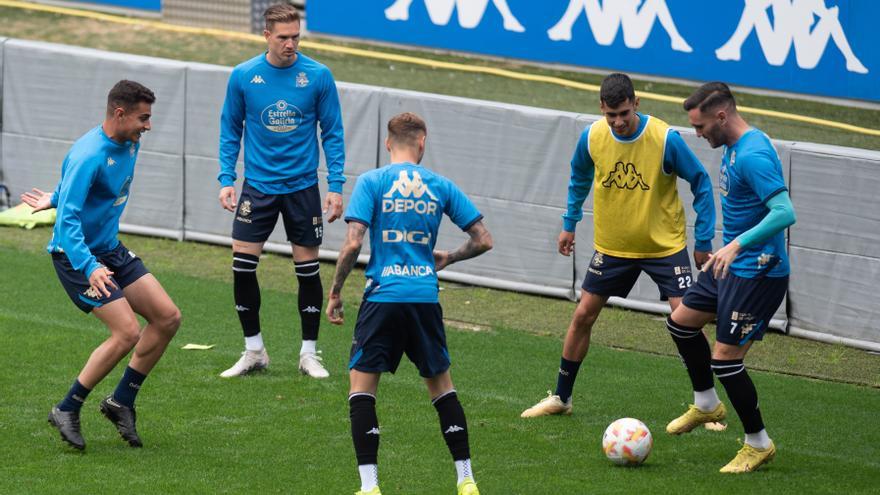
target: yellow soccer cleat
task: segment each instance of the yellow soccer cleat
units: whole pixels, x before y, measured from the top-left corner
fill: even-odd
[[[354,494],[356,495],[382,495],[378,486],[375,486],[374,488],[369,491],[359,491]]]
[[[767,449],[759,449],[747,444],[740,449],[734,459],[720,469],[720,473],[735,473],[733,474],[752,472],[770,461],[775,457],[776,451],[775,445],[771,440],[770,445]]]
[[[666,428],[667,433],[675,435],[689,432],[701,424],[720,422],[726,418],[726,409],[723,403],[719,403],[713,411],[706,412],[701,410],[694,405],[690,405],[687,411],[683,414],[669,423]]]
[[[527,409],[521,413],[521,418],[528,418],[552,415],[572,415],[572,408],[571,399],[566,403],[562,402],[558,395],[553,395],[548,390],[548,396],[535,405]]]
[[[458,495],[479,495],[479,491],[475,482],[471,477],[466,477],[462,482],[458,484]]]

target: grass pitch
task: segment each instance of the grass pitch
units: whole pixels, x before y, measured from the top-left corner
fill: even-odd
[[[0,387],[0,493],[104,493],[115,489],[135,493],[351,493],[359,486],[348,423],[346,367],[361,273],[355,273],[347,286],[348,323],[342,328],[323,325],[320,344],[331,378],[321,381],[305,378],[296,369],[299,332],[293,297],[295,286],[288,259],[268,255],[261,265],[264,332],[272,363],[268,373],[227,381],[216,376],[236,360],[243,344],[232,304],[228,248],[126,236],[123,241],[143,258],[181,308],[184,324],[161,362],[147,380],[138,400],[139,426],[146,448],[130,450],[96,409],[99,399],[113,390],[122,370],[117,368],[91,395],[81,415],[88,447],[83,455],[65,447],[44,418],[51,405],[61,398],[90,352],[107,334],[97,320],[74,309],[56,280],[49,257],[40,248],[50,235],[46,229],[29,232],[0,228],[0,362],[5,364]],[[734,418],[726,432],[700,431],[674,438],[664,434],[665,422],[683,411],[690,396],[688,379],[677,358],[594,346],[582,370],[575,392],[575,415],[522,421],[518,413],[552,388],[560,343],[557,335],[538,335],[510,326],[491,324],[478,331],[448,328],[453,375],[468,417],[476,478],[483,493],[846,493],[871,493],[880,477],[877,449],[880,433],[874,426],[880,405],[880,391],[874,388],[754,371],[765,420],[779,450],[777,459],[757,474],[727,477],[716,472],[739,448],[742,427]],[[397,375],[384,376],[377,404],[382,431],[380,474],[383,493],[430,494],[454,493],[454,470],[426,393],[414,368],[406,360]],[[621,416],[639,417],[651,428],[656,444],[645,466],[633,469],[614,466],[600,452],[601,435],[608,423]],[[443,291],[446,308],[454,312],[463,304],[447,300],[471,289]],[[211,351],[184,351],[179,348],[187,342],[217,345]],[[608,322],[626,321],[630,312],[608,311]],[[521,307],[547,299],[519,296]],[[468,307],[476,315],[486,301],[475,299]],[[324,264],[322,274],[327,282],[333,267]]]

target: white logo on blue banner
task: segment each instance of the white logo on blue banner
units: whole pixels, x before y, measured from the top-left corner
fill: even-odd
[[[877,44],[876,19],[880,19],[880,1],[814,0],[391,0],[376,1],[336,0],[310,4],[310,30],[315,32],[498,56],[703,81],[722,80],[731,84],[845,98],[880,101],[880,70],[880,50],[871,50]]]
[[[754,30],[768,63],[774,66],[782,66],[788,57],[790,49],[794,47],[797,64],[801,69],[814,69],[823,57],[829,40],[833,40],[845,58],[847,71],[865,74],[869,71],[856,56],[849,43],[840,21],[838,6],[827,8],[825,0],[745,0],[745,7],[735,31],[728,41],[714,52],[719,60],[736,61],[741,60],[741,47]],[[769,12],[773,14],[774,21],[771,25]]]
[[[424,0],[425,6],[432,22],[436,25],[445,26],[450,22],[454,9],[458,14],[458,20],[461,27],[469,29],[476,28],[481,22],[488,6],[489,0]],[[504,29],[515,32],[525,32],[524,28],[512,13],[505,0],[490,0],[502,16]],[[397,0],[384,11],[386,19],[394,21],[408,21],[409,13],[413,0]]]
[[[658,20],[671,39],[671,49],[688,53],[693,50],[683,37],[679,34],[665,0],[627,0],[605,1],[600,5],[599,0],[570,0],[568,7],[560,20],[547,31],[548,37],[555,41],[568,41],[572,39],[572,30],[581,13],[585,12],[590,28],[597,43],[604,46],[611,46],[617,36],[618,30],[622,28],[624,43],[629,48],[638,49],[643,47],[652,31],[656,20]]]

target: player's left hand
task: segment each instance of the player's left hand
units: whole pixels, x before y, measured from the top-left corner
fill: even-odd
[[[697,270],[701,270],[704,264],[709,260],[712,255],[712,251],[696,251],[695,249],[693,256]]]
[[[344,321],[343,302],[340,295],[329,294],[328,299],[329,299],[325,313],[331,324],[342,325]]]
[[[449,252],[441,250],[434,250],[433,255],[435,263],[435,272],[437,272],[449,265]]]
[[[716,279],[721,279],[726,278],[729,272],[729,267],[735,259],[741,248],[738,240],[734,239],[732,242],[726,245],[713,254],[709,254],[709,259],[703,264],[702,271],[707,273],[711,268]]]
[[[341,193],[328,192],[325,200],[323,212],[329,224],[337,219],[342,217],[343,211],[343,202]]]

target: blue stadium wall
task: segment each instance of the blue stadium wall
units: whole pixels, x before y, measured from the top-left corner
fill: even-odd
[[[307,3],[309,29],[314,32],[482,54],[702,81],[721,80],[742,86],[851,99],[880,101],[880,36],[875,26],[880,18],[880,2],[871,0],[605,0],[312,0]]]

